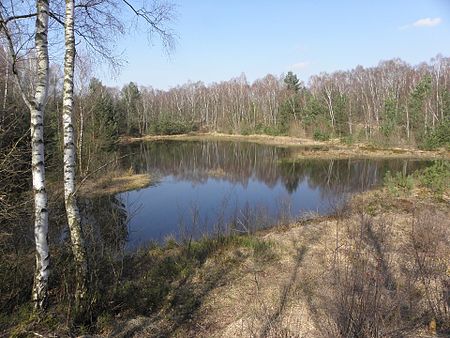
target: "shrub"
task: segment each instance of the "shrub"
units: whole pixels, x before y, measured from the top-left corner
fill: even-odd
[[[179,121],[171,120],[167,118],[162,119],[158,120],[152,125],[151,132],[158,135],[172,135],[183,134],[199,130],[195,123],[188,121]]]
[[[430,150],[436,149],[442,147],[450,148],[450,121],[448,120],[439,125],[435,130],[425,136],[423,141],[420,145],[420,148]]]
[[[284,135],[286,134],[282,132],[278,126],[274,125],[275,126],[268,125],[264,126],[260,124],[258,126],[257,124],[255,131],[253,131],[257,134],[269,135],[274,136]]]
[[[414,186],[414,178],[410,175],[405,175],[401,172],[398,172],[393,176],[390,171],[387,171],[384,178],[384,185],[387,187],[389,192],[394,195],[398,195],[401,192],[405,193],[411,191]]]
[[[416,171],[411,175],[405,175],[398,171],[394,176],[387,170],[384,180],[384,184],[392,195],[397,195],[401,192],[405,193],[411,191],[415,184],[430,189],[437,197],[445,192],[449,190],[450,182],[450,162],[446,161],[436,161],[433,165],[421,170]]]
[[[313,135],[313,139],[315,140],[322,141],[326,141],[330,139],[330,134],[328,132],[319,130],[315,130]]]
[[[347,135],[342,138],[341,139],[342,142],[347,145],[352,145],[354,143],[354,139],[352,135],[350,134],[351,135]]]
[[[448,190],[449,190],[450,180],[450,162],[446,161],[439,161],[432,165],[422,170],[418,175],[419,182],[424,186],[430,189],[437,194],[441,194]]]

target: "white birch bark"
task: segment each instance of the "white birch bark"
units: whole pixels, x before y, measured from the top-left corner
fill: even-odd
[[[75,194],[75,182],[76,166],[75,153],[76,155],[73,118],[73,102],[75,47],[74,24],[74,0],[66,0],[65,25],[65,48],[64,71],[63,106],[64,157],[64,187],[65,205],[70,234],[72,245],[72,251],[74,256],[76,267],[76,282],[75,307],[78,312],[83,310],[84,301],[87,295],[87,274],[88,268],[80,215]]]
[[[36,250],[36,270],[33,288],[32,296],[36,309],[42,309],[46,306],[48,294],[49,259],[48,236],[48,208],[45,178],[44,149],[44,110],[48,94],[49,70],[48,47],[48,0],[37,0],[37,12],[35,42],[37,57],[37,65],[38,73],[34,101],[30,106],[31,120],[32,173],[35,209],[35,221],[34,230]]]

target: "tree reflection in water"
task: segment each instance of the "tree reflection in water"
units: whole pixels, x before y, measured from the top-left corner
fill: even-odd
[[[276,221],[280,218],[297,217],[306,212],[329,213],[351,193],[362,191],[381,184],[386,171],[409,173],[429,163],[423,161],[390,159],[289,160],[297,149],[279,147],[243,142],[213,141],[161,141],[134,144],[122,147],[119,155],[134,154],[123,158],[122,165],[124,169],[131,169],[137,173],[150,173],[161,178],[160,184],[144,189],[118,195],[128,212],[134,215],[130,222],[130,226],[133,231],[130,235],[130,246],[134,247],[151,240],[161,241],[170,234],[188,234],[193,237],[234,227],[238,231],[245,231],[257,225],[265,226]]]

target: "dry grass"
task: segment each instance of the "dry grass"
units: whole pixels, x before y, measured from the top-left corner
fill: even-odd
[[[445,269],[450,267],[450,209],[449,204],[412,196],[399,198],[387,196],[385,192],[376,191],[363,194],[355,198],[346,212],[332,217],[321,217],[262,232],[257,236],[261,241],[271,244],[272,255],[267,259],[256,259],[245,247],[233,246],[219,256],[209,258],[191,281],[191,287],[200,286],[209,270],[216,269],[226,257],[237,262],[229,273],[203,295],[201,302],[190,320],[173,328],[169,335],[175,337],[390,337],[396,336],[423,337],[430,333],[429,324],[437,323],[437,330],[447,330],[445,322],[448,318],[448,308],[441,296],[447,276]],[[149,318],[140,318],[126,324],[139,323],[134,327],[132,337],[157,337],[160,324]]]
[[[80,189],[80,194],[84,196],[89,197],[104,195],[111,195],[132,190],[142,189],[155,183],[155,179],[149,174],[137,174],[125,172],[114,172],[105,177],[85,181]]]
[[[127,137],[122,139],[122,143],[129,143],[143,141],[173,140],[186,141],[211,140],[240,141],[279,146],[316,146],[325,145],[327,143],[305,138],[301,138],[286,136],[275,136],[255,134],[253,135],[241,135],[210,132],[212,133],[196,133],[176,135],[150,135],[142,137]]]
[[[405,148],[377,148],[362,144],[351,145],[335,144],[333,146],[324,151],[311,151],[308,149],[300,149],[292,156],[295,158],[337,159],[360,158],[383,158],[404,159],[408,158],[421,159],[450,159],[450,152],[445,150],[435,151],[426,151],[417,149]]]

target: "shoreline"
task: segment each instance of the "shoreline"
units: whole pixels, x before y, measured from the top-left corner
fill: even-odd
[[[121,138],[120,144],[130,144],[138,142],[148,142],[169,140],[180,141],[199,141],[204,140],[221,141],[232,141],[247,142],[275,146],[289,148],[293,150],[292,159],[312,158],[325,159],[362,158],[398,158],[439,159],[450,160],[450,152],[444,149],[436,150],[421,150],[416,148],[400,147],[379,147],[363,143],[356,143],[348,146],[337,139],[333,139],[328,141],[318,141],[310,139],[287,136],[254,135],[240,135],[217,133],[213,133],[197,133],[174,135],[148,135],[141,137],[133,137],[127,136]]]
[[[187,336],[194,333],[198,336],[251,336],[251,330],[264,331],[266,323],[273,316],[272,311],[283,308],[278,314],[282,320],[276,322],[278,330],[289,328],[289,332],[302,332],[306,335],[320,332],[322,322],[333,315],[326,306],[331,302],[339,303],[338,293],[344,290],[351,296],[352,289],[339,289],[344,283],[334,286],[330,282],[327,272],[331,269],[342,271],[355,260],[353,254],[367,258],[366,264],[371,273],[380,273],[372,257],[368,258],[366,250],[379,260],[386,255],[409,259],[410,253],[398,250],[410,244],[410,218],[421,220],[431,218],[426,224],[430,225],[439,220],[437,228],[444,233],[448,233],[448,205],[429,194],[417,195],[420,191],[393,197],[384,187],[376,190],[355,195],[350,201],[346,212],[294,221],[240,236],[229,237],[224,243],[210,250],[205,261],[194,266],[187,277],[180,277],[174,281],[167,302],[182,294],[187,305],[178,308],[168,305],[156,314],[125,317],[118,324],[111,321],[105,330],[111,334],[125,337],[131,331],[143,335],[150,330],[158,330],[180,336]],[[138,260],[157,255],[173,257],[183,251],[183,244],[169,242],[161,247],[138,256]],[[389,267],[390,277],[400,286],[407,277],[395,261],[381,261]],[[176,313],[181,316],[189,313],[191,320],[176,325],[167,313]],[[192,247],[208,247],[208,243],[215,243],[215,238],[191,242]],[[416,334],[427,332],[426,322],[410,330]],[[384,245],[380,254],[374,249],[371,240],[380,240]],[[308,294],[318,303],[321,311],[317,313],[308,301]],[[421,316],[426,310],[422,304],[415,309]],[[344,258],[336,263],[334,254],[335,250]],[[145,282],[142,276],[133,280],[140,285]],[[365,242],[358,242],[363,230]],[[189,300],[201,296],[198,304]],[[324,320],[315,321],[314,313]],[[440,258],[445,257],[446,252],[440,252]],[[266,314],[267,308],[275,309]],[[422,287],[418,281],[416,288]],[[336,243],[338,237],[341,244]]]

